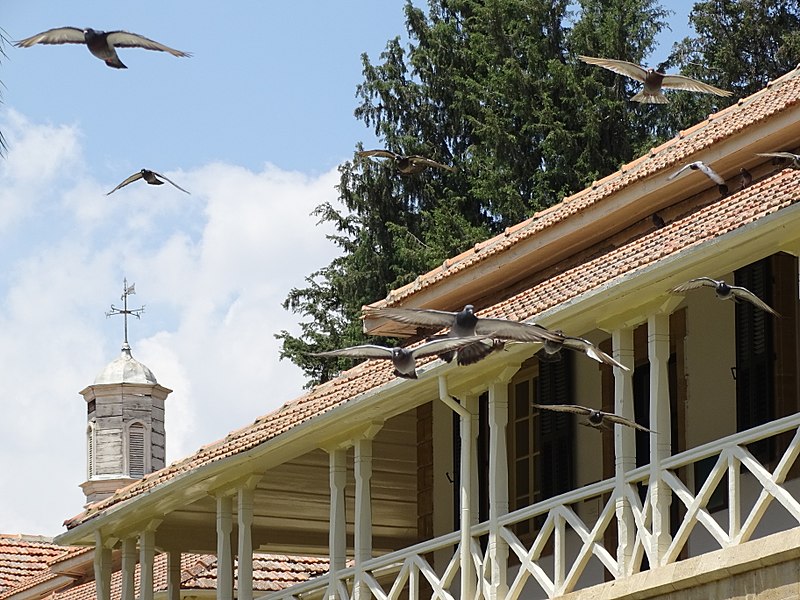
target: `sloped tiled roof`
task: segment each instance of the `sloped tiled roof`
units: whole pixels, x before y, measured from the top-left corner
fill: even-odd
[[[329,562],[328,558],[278,555],[263,555],[255,554],[253,562],[253,589],[259,591],[279,591],[321,575],[329,570]],[[203,568],[198,568],[194,576],[185,580],[184,587],[195,589],[215,589],[217,569],[216,556],[204,556]],[[239,581],[237,576],[234,581]]]
[[[371,306],[393,306],[428,288],[511,248],[520,242],[545,230],[634,183],[682,163],[690,156],[794,106],[800,99],[800,71],[794,70],[755,94],[711,116],[706,120],[681,132],[676,138],[650,150],[647,154],[625,165],[618,171],[596,182],[592,186],[566,198],[562,202],[536,213],[527,220],[506,229],[503,233],[478,244],[457,256],[448,259],[440,266],[418,277],[415,281],[391,291],[385,300],[376,302]]]
[[[255,554],[253,564],[253,588],[257,591],[278,591],[323,574],[329,569],[329,562],[326,558],[264,554]],[[214,555],[182,554],[181,588],[185,590],[206,590],[211,591],[216,589],[217,561]],[[84,581],[47,594],[48,600],[96,600],[95,580],[91,577]],[[48,563],[44,563],[32,576],[8,587],[0,594],[0,598],[7,598],[38,583],[56,578],[58,574],[48,569]],[[154,562],[154,592],[166,591],[168,572],[167,554],[158,554]],[[111,600],[121,598],[122,572],[118,570],[111,575]],[[75,550],[70,548],[48,544],[58,551],[56,559],[62,559]],[[37,556],[37,548],[32,545],[17,553],[23,556]],[[139,593],[140,572],[137,563],[134,581],[136,597]],[[4,568],[7,559],[3,555],[0,559],[0,571]],[[91,552],[92,548],[81,548],[79,552]]]
[[[55,544],[48,537],[0,534],[0,597],[8,590],[22,585],[25,581],[47,573],[50,561],[68,552],[70,548]]]
[[[795,190],[800,182],[800,171],[783,170],[741,191],[715,200],[673,220],[663,228],[651,231],[615,246],[598,249],[597,255],[572,266],[561,263],[550,269],[550,275],[526,290],[485,310],[483,314],[523,320],[623,276],[629,275],[692,246],[705,243],[796,202]],[[423,286],[434,285],[454,272],[503,251],[640,180],[683,163],[695,153],[796,105],[800,97],[800,73],[793,71],[761,91],[720,112],[631,163],[587,189],[455,258],[392,295],[392,302],[414,293]],[[251,449],[365,392],[378,388],[394,379],[391,366],[380,361],[367,361],[357,366],[221,440],[203,447],[195,453],[118,491],[113,495],[92,505],[84,512],[64,523],[70,529],[89,520],[105,509],[146,492],[180,475]]]

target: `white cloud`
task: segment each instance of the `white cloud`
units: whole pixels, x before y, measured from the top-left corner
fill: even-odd
[[[161,384],[174,390],[166,407],[168,460],[175,460],[245,424],[302,393],[303,375],[288,361],[278,361],[278,343],[272,335],[282,329],[295,330],[296,317],[280,307],[291,286],[301,286],[306,275],[328,263],[336,251],[310,213],[319,203],[336,200],[336,170],[315,176],[283,171],[270,164],[257,172],[220,162],[166,175],[193,193],[190,197],[168,185],[154,187],[138,181],[108,197],[104,195],[119,181],[95,181],[83,160],[80,133],[76,128],[32,123],[13,111],[1,128],[11,145],[7,162],[0,162],[0,232],[14,222],[14,236],[0,256],[0,363],[8,402],[7,416],[0,423],[0,470],[19,492],[0,495],[0,531],[48,534],[59,533],[63,519],[79,512],[84,498],[77,486],[85,476],[84,435],[86,408],[78,392],[118,355],[123,326],[102,316],[112,302],[119,307],[123,276],[136,284],[137,295],[130,297],[131,306],[147,305],[142,320],[129,323],[133,356],[151,368]]]

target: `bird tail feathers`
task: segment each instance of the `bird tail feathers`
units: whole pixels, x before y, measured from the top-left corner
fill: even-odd
[[[650,92],[647,92],[643,90],[631,98],[631,102],[632,101],[643,103],[656,104],[667,104],[669,101],[663,93],[659,92],[654,93]]]

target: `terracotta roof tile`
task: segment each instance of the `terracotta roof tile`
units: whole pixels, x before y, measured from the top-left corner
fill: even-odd
[[[253,588],[258,591],[278,591],[323,574],[329,569],[329,562],[326,558],[264,554],[255,554],[253,566]],[[182,554],[181,588],[185,590],[216,590],[216,557],[212,555]],[[47,595],[50,600],[95,600],[96,596],[95,582],[92,578]],[[158,554],[154,562],[154,592],[167,591],[167,554]],[[118,570],[112,574],[111,585],[111,600],[121,599],[122,572]],[[33,578],[37,583],[58,577],[56,573],[47,569],[46,564]],[[8,597],[33,585],[11,587],[0,594],[0,598]],[[137,563],[134,582],[137,597],[139,593],[139,566]],[[63,554],[71,549],[64,547],[55,547]],[[82,548],[81,552],[92,552],[91,548]],[[6,560],[0,556],[0,569]],[[5,540],[0,539],[0,545]]]
[[[18,587],[27,580],[48,572],[48,564],[54,559],[68,552],[70,548],[55,544],[47,537],[0,534],[0,596],[9,589]]]
[[[562,263],[551,268],[523,292],[487,309],[482,313],[522,320],[649,265],[689,247],[709,241],[797,201],[795,191],[800,180],[800,171],[784,170],[741,191],[691,211],[662,228],[596,251],[596,255],[571,267]],[[604,178],[591,188],[581,192],[513,227],[482,245],[479,252],[469,251],[450,269],[460,269],[506,249],[636,181],[672,166],[717,141],[797,103],[800,98],[800,78],[795,70],[766,91],[762,91],[724,110],[639,159],[623,167],[622,171]],[[327,412],[362,393],[378,388],[394,379],[391,366],[380,361],[366,361],[221,440],[202,447],[195,453],[118,491],[113,495],[88,507],[86,511],[64,522],[69,529],[91,519],[105,509],[137,496],[194,469],[249,450],[320,414]],[[446,268],[433,270],[390,296],[395,300],[448,277]]]

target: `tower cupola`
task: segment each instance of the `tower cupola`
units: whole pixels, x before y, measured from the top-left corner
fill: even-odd
[[[121,487],[165,466],[165,437],[164,410],[166,397],[172,390],[160,385],[149,368],[133,358],[127,336],[127,321],[129,314],[139,318],[145,307],[128,310],[127,297],[135,292],[135,285],[128,286],[125,279],[122,297],[123,308],[119,309],[112,304],[107,316],[122,314],[124,321],[124,338],[120,356],[113,360],[98,374],[93,383],[80,392],[87,404],[87,479],[81,486],[89,503],[105,498]]]

